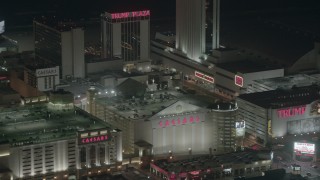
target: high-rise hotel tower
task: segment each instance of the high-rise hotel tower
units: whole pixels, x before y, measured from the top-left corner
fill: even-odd
[[[110,13],[106,12],[101,15],[102,41],[102,58],[111,58],[115,57],[122,58],[126,62],[133,62],[141,60],[149,60],[150,56],[149,54],[150,50],[150,10],[145,10],[141,11],[125,12]]]
[[[187,57],[193,60],[198,61],[205,52],[206,48],[205,30],[206,26],[206,0],[176,0],[176,49],[180,50],[187,55]],[[212,49],[219,48],[219,16],[220,0],[213,0],[213,30],[212,34],[213,38],[212,45]]]

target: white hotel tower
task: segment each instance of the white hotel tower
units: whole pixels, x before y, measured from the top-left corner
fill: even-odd
[[[206,13],[205,4],[206,6],[206,0],[176,0],[176,49],[180,50],[187,55],[188,58],[198,61],[201,56],[205,53],[205,42],[206,44],[205,35]],[[213,0],[213,45],[213,49],[219,48],[219,8],[220,0]]]

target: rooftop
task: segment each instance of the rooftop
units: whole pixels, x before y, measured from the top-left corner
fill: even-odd
[[[250,60],[247,59],[245,60],[231,62],[223,63],[218,64],[217,66],[230,72],[237,73],[237,72],[244,73],[250,73],[262,71],[272,70],[277,69],[281,69],[281,67],[279,65],[266,62]]]
[[[223,165],[227,168],[228,166],[236,164],[249,164],[253,163],[257,161],[270,160],[271,156],[271,154],[269,159],[265,159],[267,158],[259,155],[262,153],[264,154],[269,153],[271,152],[249,151],[246,151],[242,152],[238,152],[215,156],[209,155],[190,158],[189,156],[187,159],[174,161],[169,161],[166,159],[158,160],[153,163],[153,164],[166,171],[167,172],[174,172],[176,173],[189,172],[197,170],[206,170],[209,168],[219,168]]]
[[[283,89],[278,89],[270,91],[261,92],[246,94],[242,94],[237,98],[242,99],[257,105],[264,108],[270,108],[275,109],[295,106],[304,105],[308,104],[320,98],[320,87],[315,85],[310,85],[312,86],[298,87],[294,87],[290,89],[285,90]]]
[[[125,117],[138,120],[142,119],[147,120],[154,115],[170,106],[179,101],[182,101],[188,104],[194,105],[199,107],[206,108],[212,103],[207,97],[199,95],[187,94],[183,94],[177,91],[173,90],[166,90],[160,91],[150,93],[150,92],[146,94],[144,100],[138,99],[125,99],[118,96],[112,97],[108,97],[105,95],[99,95],[102,97],[96,99],[97,103],[104,104],[109,107],[108,108],[112,110],[118,114],[120,114]]]
[[[2,110],[0,114],[0,131],[2,135],[0,138],[0,143],[5,143],[9,142],[13,146],[19,146],[23,145],[41,143],[51,141],[73,138],[77,138],[76,137],[78,131],[92,130],[106,128],[110,128],[110,126],[102,121],[94,117],[79,109],[60,110],[56,110],[48,109],[46,104],[43,105],[31,106],[32,105],[19,108],[12,110]]]
[[[56,30],[56,31],[63,32],[73,30],[71,29],[84,28],[70,19],[66,20],[67,19],[62,19],[54,16],[52,17],[42,17],[34,20],[34,22],[47,26]]]
[[[314,84],[319,84],[319,82],[320,82],[318,78],[304,74],[298,74],[289,76],[281,77],[280,77],[265,79],[254,80],[255,83],[258,83],[273,89],[279,89],[277,88],[286,89],[290,89],[294,86],[299,87],[308,86]]]

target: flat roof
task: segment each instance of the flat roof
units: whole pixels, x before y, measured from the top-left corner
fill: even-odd
[[[124,99],[118,96],[112,97],[107,97],[103,95],[99,98],[95,98],[97,103],[105,105],[116,113],[125,117],[125,118],[129,118],[137,120],[141,120],[142,119],[147,120],[154,115],[159,112],[165,109],[175,103],[181,101],[197,106],[204,108],[208,108],[208,106],[212,103],[206,96],[200,95],[187,94],[183,94],[175,90],[165,90],[159,91],[149,93],[150,96],[143,100],[137,99],[134,101],[131,99]],[[153,94],[153,98],[152,99],[150,94]],[[163,99],[160,98],[162,93]]]
[[[25,68],[32,71],[36,71],[38,69],[55,68],[57,67],[57,66],[50,63],[34,63],[32,64],[27,64],[26,63]]]
[[[70,19],[66,19],[55,17],[51,17],[47,16],[49,17],[42,17],[34,20],[34,22],[35,22],[39,24],[44,25],[51,28],[56,30],[57,31],[62,32],[69,31],[73,29],[81,29],[84,27],[76,23]]]
[[[2,110],[0,113],[0,130],[1,134],[0,138],[0,142],[4,143],[9,142],[12,146],[17,146],[29,144],[34,144],[66,139],[76,138],[77,132],[80,131],[96,130],[106,128],[111,128],[110,125],[80,109],[60,110],[54,110],[48,109],[48,104],[44,104],[40,105],[28,105],[21,108],[17,108],[13,110]]]
[[[265,62],[254,60],[245,59],[245,60],[236,61],[224,63],[221,63],[217,64],[217,66],[230,72],[237,73],[237,72],[244,73],[249,73],[263,71],[278,69],[283,69],[279,65],[270,63],[269,62]]]
[[[312,86],[298,87],[294,87],[291,89],[283,90],[285,89],[278,89],[269,91],[244,94],[243,94],[237,97],[239,98],[252,103],[264,108],[270,108],[274,109],[304,105],[309,104],[314,101],[319,99],[320,97],[320,87],[316,85],[310,85]]]
[[[238,152],[220,155],[215,156],[211,155],[208,155],[196,157],[192,157],[188,156],[187,158],[183,160],[173,161],[169,161],[166,159],[158,160],[153,163],[153,164],[162,169],[168,172],[174,172],[178,174],[182,172],[189,172],[197,170],[205,170],[209,168],[207,167],[214,168],[220,168],[223,164],[226,168],[228,164],[250,164],[257,161],[267,160],[271,160],[271,154],[269,159],[264,158],[258,154],[265,153],[263,154],[269,153],[271,152],[251,151],[244,151],[242,152]]]
[[[314,84],[319,84],[320,82],[318,78],[304,74],[298,74],[289,76],[281,77],[280,77],[265,79],[254,80],[255,83],[258,83],[273,89],[281,88],[284,89],[290,89],[294,86],[299,87],[308,86]]]

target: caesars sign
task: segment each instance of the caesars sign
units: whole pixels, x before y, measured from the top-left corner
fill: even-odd
[[[295,142],[294,145],[294,152],[300,154],[314,154],[315,150],[315,144],[305,143]]]
[[[51,76],[58,75],[59,71],[59,68],[58,67],[54,67],[54,68],[38,69],[36,71],[36,76],[38,77],[47,76]]]
[[[102,142],[109,141],[110,137],[109,133],[108,135],[108,130],[96,130],[98,131],[88,132],[83,132],[79,133],[78,142],[78,144],[82,144],[82,145],[86,144],[97,143]]]

